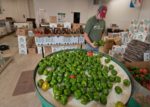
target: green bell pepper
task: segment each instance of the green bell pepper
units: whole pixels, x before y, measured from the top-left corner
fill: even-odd
[[[110,64],[109,66],[109,70],[110,70],[114,69],[114,65]]]
[[[117,76],[115,78],[115,82],[120,83],[121,81],[121,77]]]
[[[60,101],[61,97],[58,95],[54,95],[54,99],[58,101]]]
[[[63,95],[61,97],[60,103],[61,101],[61,104],[66,105],[68,100],[67,96]]]
[[[99,100],[100,96],[98,92],[95,92],[94,95],[94,100],[97,101]]]
[[[107,97],[109,93],[109,90],[107,89],[103,89],[102,94],[106,95]]]
[[[128,79],[124,79],[123,82],[124,85],[128,87],[128,85],[129,87],[131,83],[130,82]]]
[[[117,86],[115,87],[115,91],[117,94],[121,94],[122,92],[122,91],[121,87]]]
[[[103,93],[100,97],[100,103],[104,105],[108,104],[107,103],[107,99],[106,95],[103,95]]]
[[[41,88],[44,82],[43,78],[42,80],[41,78],[37,83],[38,87]]]
[[[113,69],[111,70],[111,74],[115,76],[116,74],[117,76],[117,71]]]
[[[74,93],[74,95],[76,99],[80,99],[82,94],[80,90],[76,90]]]
[[[81,102],[80,100],[81,104],[86,105],[89,101],[88,97],[86,96],[82,96],[81,98]]]

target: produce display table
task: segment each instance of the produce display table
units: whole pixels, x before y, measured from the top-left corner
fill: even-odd
[[[54,47],[52,46],[57,46],[57,49],[53,49],[58,51],[60,51],[58,50],[71,49],[79,48],[79,45],[81,49],[82,48],[82,44],[84,44],[84,39],[82,34],[60,34],[62,35],[56,34],[58,35],[52,34],[48,34],[50,35],[39,35],[35,36],[35,43],[37,47],[41,47],[42,49],[42,55],[44,58],[44,51],[43,47],[45,46],[49,46]],[[59,47],[60,45],[60,49]]]
[[[39,65],[37,65],[36,69],[35,67],[34,78],[34,82],[36,89],[37,94],[41,102],[43,107],[55,107],[53,106],[60,107],[97,107],[95,106],[100,107],[114,107],[116,101],[120,100],[125,104],[127,104],[133,92],[133,88],[132,81],[130,74],[126,68],[120,63],[115,59],[113,58],[111,58],[111,60],[110,64],[114,65],[117,71],[119,71],[118,74],[121,78],[122,79],[129,79],[131,82],[130,88],[129,86],[128,88],[123,86],[124,87],[123,89],[123,93],[121,95],[117,95],[113,92],[114,90],[114,88],[113,88],[108,97],[108,101],[106,106],[102,105],[103,104],[97,103],[92,101],[86,105],[82,105],[79,101],[72,98],[69,100],[67,105],[65,105],[65,106],[59,103],[53,98],[53,93],[52,95],[51,90],[49,90],[46,92],[42,91],[37,85],[37,83],[38,79],[43,78],[45,78],[43,74],[43,76],[39,76],[37,72]],[[102,63],[104,63],[105,58],[109,56],[104,54],[103,53]],[[58,53],[65,52],[63,51],[58,51],[60,52],[56,52],[49,55],[49,57],[50,57]],[[72,50],[64,50],[67,52],[75,51],[79,49],[74,49]],[[118,85],[122,86],[122,84],[120,83],[118,83],[114,86]],[[97,52],[96,54],[98,54]],[[47,58],[46,56],[45,58]],[[130,105],[132,105],[131,103]]]

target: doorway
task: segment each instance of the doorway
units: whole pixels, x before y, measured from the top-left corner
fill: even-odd
[[[72,22],[76,23],[80,23],[80,12],[74,12],[74,21]]]

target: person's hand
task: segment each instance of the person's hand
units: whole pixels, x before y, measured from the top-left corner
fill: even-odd
[[[91,47],[96,48],[98,48],[98,46],[95,46],[94,43],[90,43]]]

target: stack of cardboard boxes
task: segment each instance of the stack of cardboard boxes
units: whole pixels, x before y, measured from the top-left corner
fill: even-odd
[[[19,50],[19,54],[27,54],[27,41],[26,43],[27,39],[27,29],[23,28],[17,29],[17,32],[16,33],[18,37],[18,44]]]
[[[36,54],[37,53],[37,49],[35,43],[35,41],[34,37],[29,37],[28,41],[27,42],[27,46],[28,54]]]
[[[111,35],[110,37],[110,35],[104,38],[105,42],[105,44],[103,48],[103,51],[108,54],[108,53],[112,56],[114,56],[114,54],[123,54],[124,51],[121,51],[125,49],[125,47],[123,44],[122,46],[121,37],[118,33],[117,35],[112,35],[114,36]]]

